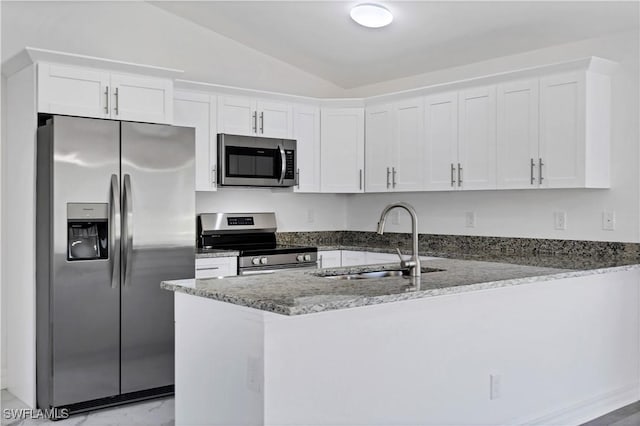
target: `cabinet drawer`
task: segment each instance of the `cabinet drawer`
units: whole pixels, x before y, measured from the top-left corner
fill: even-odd
[[[233,276],[237,275],[237,257],[222,257],[218,258],[210,258],[196,259],[195,266],[196,264],[195,277],[198,278],[208,278],[226,276]]]

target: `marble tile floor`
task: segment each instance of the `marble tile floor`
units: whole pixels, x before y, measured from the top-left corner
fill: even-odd
[[[39,419],[11,420],[2,415],[2,426],[14,426],[43,425],[48,424],[58,426],[174,426],[174,398],[164,398],[111,408],[73,416],[68,419],[55,422]],[[640,426],[640,400],[586,423],[580,426]],[[27,406],[6,390],[2,390],[1,399],[1,407],[4,413],[4,409],[16,409],[25,408]]]
[[[6,390],[2,390],[1,398],[2,418],[1,426],[29,426],[33,425],[80,426],[174,426],[174,401],[172,397],[146,401],[75,415],[67,419],[54,422],[42,419],[5,419],[5,410],[26,408],[25,404]]]

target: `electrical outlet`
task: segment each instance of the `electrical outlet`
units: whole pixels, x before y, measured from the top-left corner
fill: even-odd
[[[602,229],[604,230],[611,231],[615,230],[615,212],[613,211],[604,211],[602,215]]]
[[[490,400],[494,400],[500,398],[501,394],[501,376],[496,374],[491,374],[490,377]]]
[[[310,207],[307,211],[307,223],[314,223],[315,219],[315,211],[311,208]]]
[[[556,211],[558,212],[554,212],[554,229],[557,230],[566,230],[567,228],[567,213],[563,211]]]
[[[400,224],[399,219],[399,211],[397,210],[391,212],[391,223],[394,225],[398,225]]]
[[[465,215],[465,226],[469,228],[475,228],[476,224],[476,216],[475,212],[466,212]]]

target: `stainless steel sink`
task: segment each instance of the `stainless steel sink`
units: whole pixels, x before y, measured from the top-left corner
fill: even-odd
[[[368,279],[373,278],[395,277],[404,276],[409,276],[409,270],[385,270],[383,271],[378,271],[364,272],[349,274],[341,275],[325,276],[325,278],[333,279],[348,280]]]

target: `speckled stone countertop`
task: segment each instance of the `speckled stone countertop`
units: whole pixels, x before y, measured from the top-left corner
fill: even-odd
[[[640,265],[629,262],[609,260],[599,265],[593,262],[574,268],[563,268],[499,262],[445,258],[423,261],[423,267],[439,270],[434,272],[423,272],[418,286],[406,277],[393,277],[347,280],[326,278],[331,275],[351,274],[382,269],[398,269],[398,263],[355,267],[299,271],[288,271],[272,274],[211,279],[165,281],[160,286],[167,290],[176,291],[285,315],[298,315],[451,294],[482,290],[603,273],[634,269],[640,269]],[[544,259],[538,259],[539,263],[544,263]]]
[[[207,258],[226,257],[230,257],[239,256],[239,251],[235,250],[229,250],[207,249],[203,249],[197,248],[195,255],[196,259]]]

